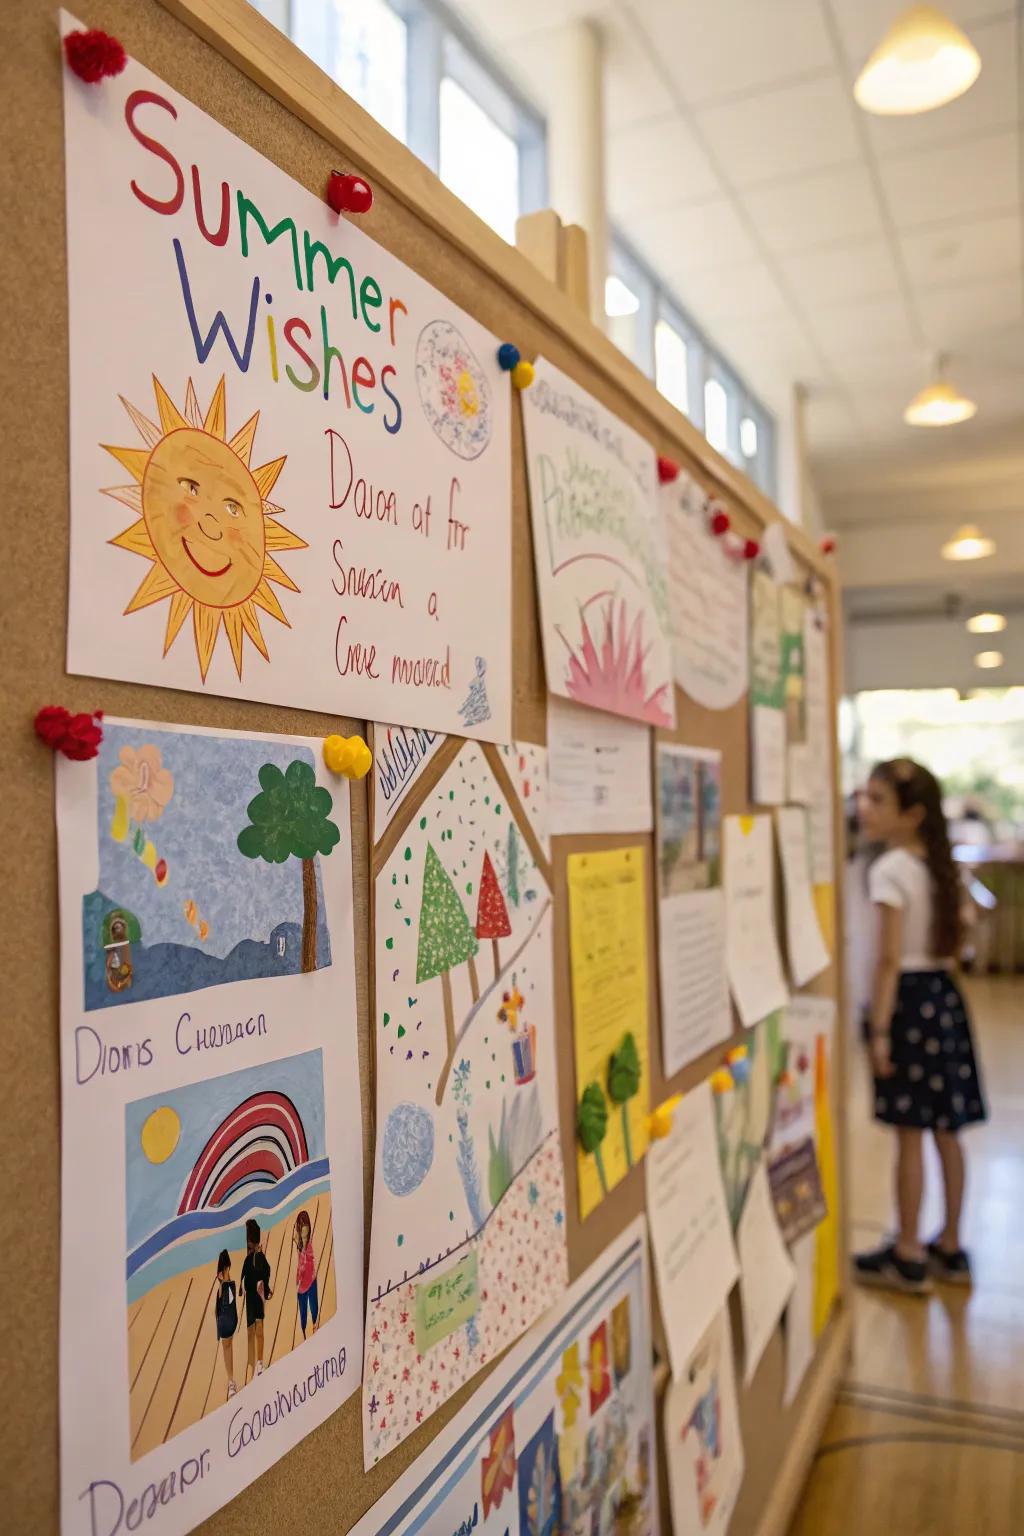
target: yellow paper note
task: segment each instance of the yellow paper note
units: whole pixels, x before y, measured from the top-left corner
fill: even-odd
[[[588,1151],[578,1141],[578,1176],[581,1219],[586,1217],[644,1153],[648,1143],[648,1001],[644,849],[637,847],[568,856],[570,935],[577,1101],[584,1100],[584,1115],[593,1149]]]
[[[825,943],[830,955],[835,956],[835,911],[834,888],[832,883],[814,884],[813,889],[814,904]]]
[[[814,1331],[817,1338],[824,1329],[839,1291],[839,1193],[834,1141],[826,1040],[819,1035],[816,1053],[815,1108],[817,1152],[822,1187],[827,1207],[827,1214],[816,1230],[814,1302]]]

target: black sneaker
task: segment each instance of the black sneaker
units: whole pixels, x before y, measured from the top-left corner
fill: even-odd
[[[952,1253],[944,1249],[936,1242],[932,1242],[927,1245],[928,1258],[930,1270],[936,1279],[946,1283],[964,1286],[972,1286],[972,1276],[969,1257],[965,1250],[959,1249]]]
[[[860,1283],[894,1289],[910,1294],[928,1295],[932,1291],[928,1262],[904,1259],[896,1251],[895,1245],[890,1244],[873,1251],[855,1255],[854,1260],[855,1277]]]

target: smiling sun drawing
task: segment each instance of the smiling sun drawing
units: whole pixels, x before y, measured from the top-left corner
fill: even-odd
[[[239,679],[242,675],[244,635],[268,661],[258,609],[288,626],[288,621],[270,582],[297,593],[299,589],[278,563],[272,552],[304,548],[308,545],[276,519],[283,509],[267,500],[287,460],[283,456],[250,470],[258,411],[229,439],[223,375],[203,417],[192,381],[188,380],[184,408],[180,412],[154,375],[153,382],[160,426],[120,397],[145,447],[102,446],[131,474],[134,484],[103,490],[138,515],[138,520],[109,542],[153,563],[125,610],[126,615],[166,599],[170,600],[163,654],[167,653],[190,614],[201,677],[205,682],[222,623],[226,633]]]

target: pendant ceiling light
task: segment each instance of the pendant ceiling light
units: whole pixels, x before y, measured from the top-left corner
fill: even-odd
[[[948,359],[943,355],[936,360],[933,381],[910,401],[903,413],[903,419],[908,425],[924,427],[940,427],[953,425],[971,419],[977,413],[977,405],[953,386],[945,376]]]
[[[908,115],[928,111],[948,103],[966,92],[979,76],[981,65],[979,55],[963,31],[933,6],[914,5],[897,18],[864,67],[854,85],[854,97],[863,109],[879,115]]]
[[[956,533],[953,538],[941,546],[941,554],[944,559],[956,561],[974,560],[989,557],[995,552],[995,542],[984,534],[974,525],[963,525]]]

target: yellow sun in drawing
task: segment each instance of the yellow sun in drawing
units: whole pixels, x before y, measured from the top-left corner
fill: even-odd
[[[138,519],[110,542],[153,563],[124,612],[131,613],[168,598],[170,602],[164,645],[165,656],[190,614],[201,676],[205,682],[221,625],[225,628],[238,676],[242,676],[243,638],[246,634],[267,661],[269,655],[260,625],[258,609],[288,626],[288,621],[270,582],[297,593],[299,589],[271,553],[308,547],[276,518],[283,510],[268,499],[287,459],[280,457],[251,470],[250,463],[259,415],[258,411],[229,439],[227,433],[225,383],[222,377],[204,417],[190,378],[182,411],[178,409],[154,375],[153,381],[159,426],[121,396],[121,401],[143,440],[145,447],[102,446],[131,474],[134,483],[103,491],[138,514]]]

